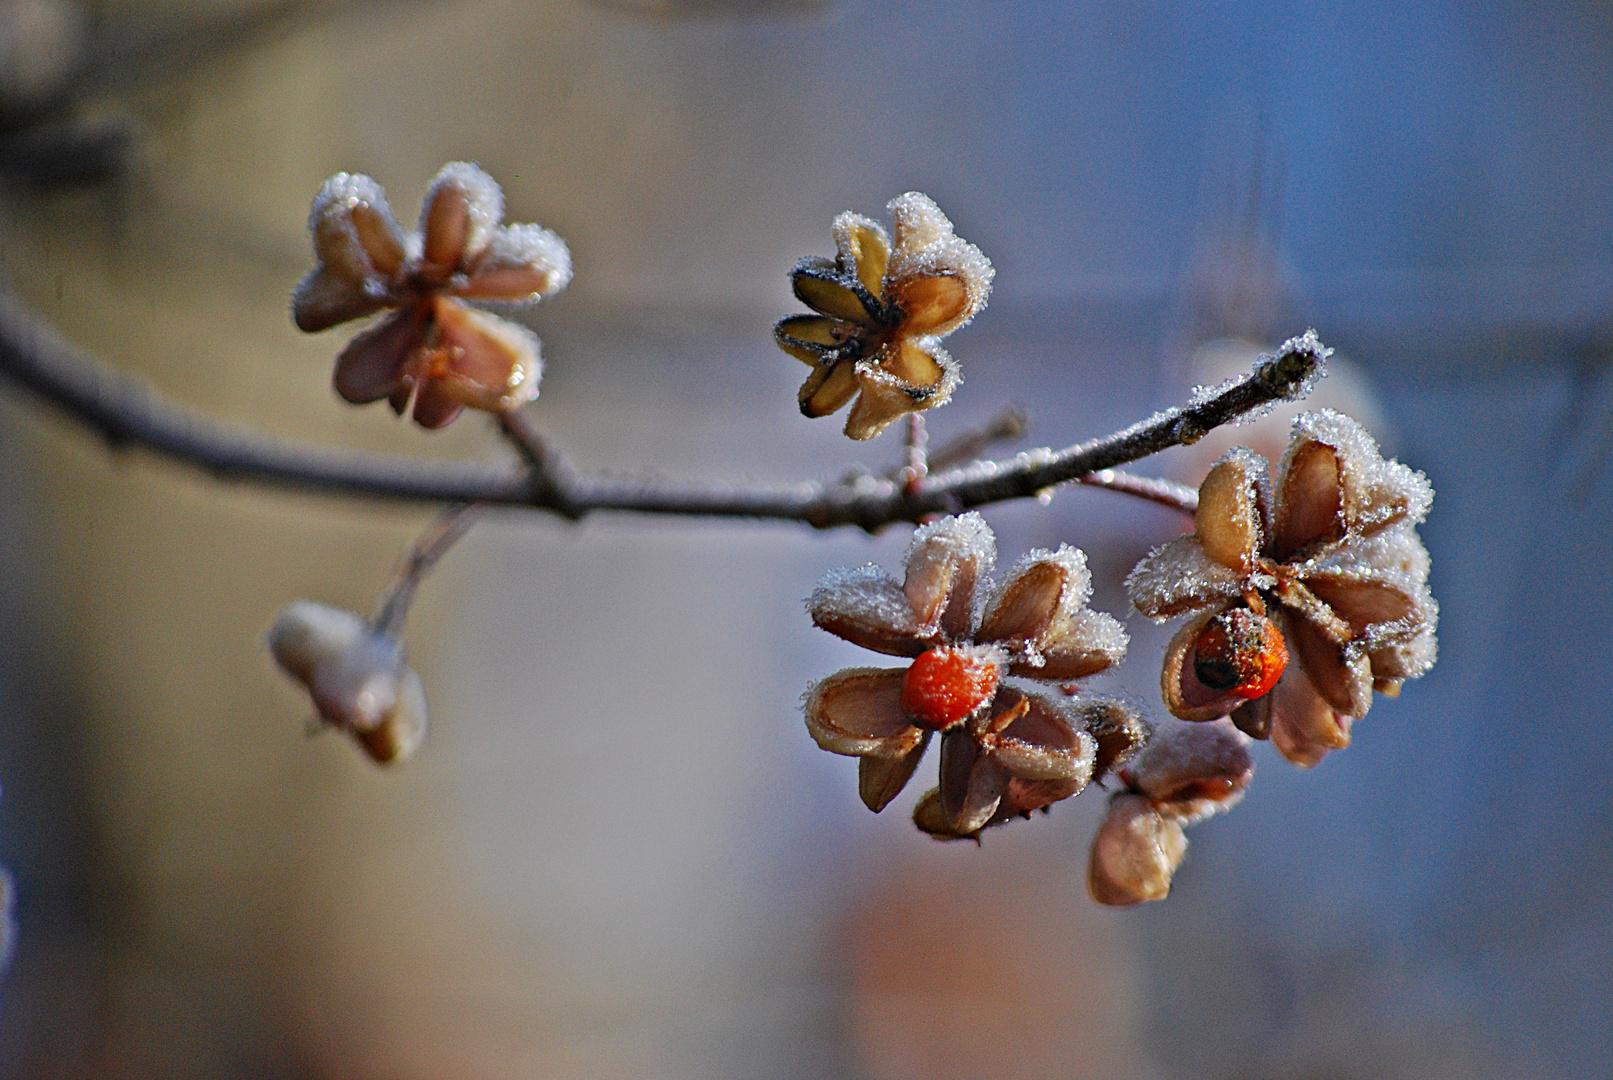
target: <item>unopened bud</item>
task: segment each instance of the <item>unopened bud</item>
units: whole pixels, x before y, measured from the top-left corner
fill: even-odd
[[[1126,906],[1167,897],[1173,874],[1183,858],[1187,844],[1181,823],[1160,813],[1146,796],[1122,793],[1111,799],[1108,815],[1095,836],[1090,855],[1088,883],[1093,900],[1109,906]]]
[[[417,674],[405,664],[401,643],[373,629],[369,623],[354,613],[306,601],[297,601],[282,610],[268,634],[270,650],[282,668],[308,688],[321,721],[349,733],[374,760],[384,764],[408,759],[418,748],[426,735],[427,714],[422,684]]]

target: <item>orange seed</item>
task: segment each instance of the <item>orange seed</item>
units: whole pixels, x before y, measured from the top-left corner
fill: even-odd
[[[949,729],[972,715],[994,695],[1000,678],[998,667],[988,659],[956,647],[944,646],[928,650],[915,660],[904,676],[901,697],[902,708],[917,725],[937,730]]]
[[[1196,641],[1193,664],[1195,676],[1207,687],[1248,699],[1259,698],[1271,690],[1285,669],[1289,657],[1283,637],[1273,620],[1244,608],[1233,608],[1208,620]]]

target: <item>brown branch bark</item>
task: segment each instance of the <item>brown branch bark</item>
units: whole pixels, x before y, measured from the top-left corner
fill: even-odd
[[[867,530],[1024,497],[1103,469],[1114,469],[1177,444],[1193,442],[1208,431],[1275,400],[1301,398],[1321,371],[1328,351],[1311,331],[1286,343],[1275,358],[1261,362],[1252,373],[1199,402],[1160,413],[1123,431],[1058,451],[1031,451],[1003,461],[980,461],[931,473],[916,491],[894,479],[866,476],[833,485],[815,481],[730,484],[605,476],[581,472],[539,438],[522,416],[505,423],[506,432],[523,444],[526,461],[519,464],[466,464],[296,445],[195,414],[68,343],[16,299],[0,293],[0,372],[118,445],[139,445],[222,477],[343,494],[442,503],[477,502],[523,506],[577,518],[597,510],[713,517],[758,518],[805,522],[819,529],[852,524]]]

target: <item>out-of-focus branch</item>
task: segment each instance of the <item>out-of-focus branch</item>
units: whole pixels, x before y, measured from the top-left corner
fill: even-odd
[[[13,297],[0,295],[0,373],[49,401],[115,444],[144,446],[222,477],[355,495],[444,503],[479,502],[524,506],[576,518],[596,510],[695,516],[800,520],[820,529],[852,524],[867,530],[1023,497],[1187,443],[1274,400],[1301,398],[1320,371],[1328,352],[1311,331],[1286,343],[1275,358],[1261,362],[1249,375],[1190,405],[1165,411],[1115,434],[1059,450],[1030,451],[1003,461],[979,461],[930,474],[916,491],[894,479],[864,475],[834,485],[817,482],[723,484],[610,476],[578,472],[518,417],[504,423],[528,460],[520,464],[463,464],[295,445],[209,419],[173,403],[138,380],[118,372],[65,341]]]
[[[456,504],[443,511],[411,545],[393,579],[383,594],[371,623],[376,632],[387,637],[396,638],[400,635],[415,594],[421,582],[443,556],[476,522],[478,504]]]
[[[1164,479],[1144,477],[1115,469],[1104,469],[1079,478],[1078,483],[1132,495],[1179,511],[1191,517],[1196,514],[1199,500],[1197,490],[1182,484]]]

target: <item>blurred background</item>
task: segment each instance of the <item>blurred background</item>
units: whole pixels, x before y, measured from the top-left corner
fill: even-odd
[[[476,416],[437,436],[334,399],[328,373],[347,328],[309,338],[290,326],[286,297],[311,260],[303,220],[319,182],[340,169],[374,174],[405,221],[445,160],[478,160],[505,185],[511,220],[541,222],[570,240],[577,281],[529,315],[550,364],[534,417],[582,466],[703,477],[825,477],[898,460],[898,434],[860,445],[795,413],[802,368],[770,343],[798,256],[830,253],[832,215],[926,190],[999,267],[991,307],[948,343],[967,381],[929,426],[940,441],[1019,403],[1032,417],[1027,445],[1063,445],[1129,424],[1312,324],[1344,357],[1315,399],[1356,414],[1439,492],[1425,532],[1442,612],[1440,664],[1357,726],[1355,745],[1305,774],[1262,747],[1244,805],[1197,829],[1171,898],[1140,910],[1100,910],[1084,894],[1085,849],[1104,804],[1094,791],[974,845],[935,845],[906,820],[922,781],[878,818],[856,800],[854,763],[816,750],[797,711],[807,683],[868,656],[811,628],[800,602],[831,566],[899,560],[907,539],[759,524],[491,514],[427,582],[406,636],[435,724],[417,760],[383,774],[339,737],[305,738],[308,700],[272,668],[261,637],[277,609],[298,596],[365,611],[430,510],[224,485],[147,455],[112,450],[9,386],[0,398],[0,858],[16,878],[17,951],[0,987],[0,1077],[483,1078],[1577,1078],[1613,1072],[1613,754],[1607,697],[1613,466],[1613,12],[1594,3],[872,3],[865,0],[357,0],[295,3],[0,0],[0,278],[71,339],[200,410],[292,439],[413,454],[495,459],[510,452]],[[1081,488],[989,511],[1003,561],[1066,540],[1089,551],[1099,608],[1124,613],[1123,573],[1185,524],[1167,511]],[[1101,687],[1156,709],[1161,631],[1132,616],[1132,655]],[[1141,467],[1194,481],[1219,450],[1201,445]],[[1282,423],[1225,435],[1281,446]]]

